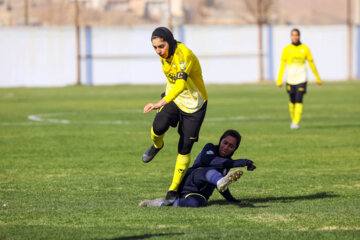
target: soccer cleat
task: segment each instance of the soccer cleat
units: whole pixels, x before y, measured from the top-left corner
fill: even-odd
[[[147,163],[151,161],[162,148],[163,148],[164,144],[163,145],[162,147],[158,149],[153,145],[145,151],[142,157],[142,161],[145,163]]]
[[[166,206],[170,206],[173,205],[173,204],[177,198],[178,197],[178,193],[175,191],[168,191],[164,201],[164,205]]]
[[[151,200],[145,200],[139,203],[139,206],[144,207],[159,207],[163,204],[164,200],[163,198],[157,198],[159,199]]]
[[[217,183],[217,188],[219,192],[223,192],[227,189],[230,184],[236,181],[241,177],[243,173],[242,171],[238,169],[228,173],[225,177],[221,178]]]
[[[301,128],[300,127],[299,124],[298,124],[294,122],[292,122],[290,126],[290,129],[296,130]]]

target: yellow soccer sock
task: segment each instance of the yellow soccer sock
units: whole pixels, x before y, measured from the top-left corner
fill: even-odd
[[[164,134],[160,136],[155,134],[153,130],[153,128],[151,128],[151,138],[155,147],[155,148],[160,149],[158,148],[162,148],[163,144],[163,140]]]
[[[295,114],[294,116],[295,108],[295,104],[291,102],[289,102],[289,110],[292,122],[293,120],[294,122],[294,120]]]
[[[300,122],[303,110],[303,104],[301,103],[295,103],[294,119],[294,122],[297,124],[301,123]]]
[[[176,159],[176,164],[173,178],[172,183],[169,189],[169,191],[177,191],[180,184],[182,180],[186,173],[186,172],[191,160],[190,157],[190,153],[185,155],[178,154],[177,161]]]

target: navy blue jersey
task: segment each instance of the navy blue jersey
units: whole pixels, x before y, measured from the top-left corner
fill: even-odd
[[[190,193],[198,193],[204,196],[208,200],[212,194],[216,187],[215,185],[208,183],[201,184],[199,180],[203,177],[201,175],[205,169],[216,169],[224,176],[228,173],[231,168],[242,167],[247,166],[253,162],[247,159],[242,159],[234,160],[230,158],[225,158],[220,156],[219,151],[219,146],[208,143],[204,147],[194,162],[193,166],[187,170],[187,172],[180,186],[178,191],[181,197],[186,195]],[[232,196],[228,189],[222,193],[226,200],[231,201],[237,201]]]

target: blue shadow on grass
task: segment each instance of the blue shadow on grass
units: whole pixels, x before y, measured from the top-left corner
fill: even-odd
[[[290,202],[295,201],[312,200],[319,199],[330,198],[339,197],[340,195],[333,194],[325,192],[321,192],[317,193],[308,195],[292,196],[278,197],[272,197],[260,198],[246,199],[251,203],[256,203],[275,202]]]
[[[328,198],[332,198],[339,197],[340,195],[324,192],[320,192],[318,193],[307,195],[294,196],[278,197],[272,197],[260,198],[246,199],[251,203],[256,203],[275,202],[289,202],[296,201],[311,200]]]
[[[250,202],[247,204],[236,204],[240,207],[258,208],[269,207],[267,206],[254,206],[253,203],[257,203],[278,202],[283,202],[283,203],[296,201],[311,200],[329,198],[339,197],[341,195],[337,195],[325,192],[319,192],[319,193],[307,195],[294,196],[278,197],[253,198],[247,199]],[[224,200],[217,200],[213,201],[209,201],[208,206],[215,205],[234,205],[234,203],[230,203]]]

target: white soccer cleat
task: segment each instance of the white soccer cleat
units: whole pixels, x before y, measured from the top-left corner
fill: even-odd
[[[290,129],[297,130],[295,129],[300,129],[300,128],[299,124],[298,124],[294,122],[292,122],[290,126]]]
[[[225,177],[221,178],[217,183],[217,188],[219,192],[223,192],[227,189],[230,184],[236,181],[241,177],[243,173],[242,171],[238,169],[228,173]]]
[[[159,199],[151,200],[145,200],[139,203],[139,206],[144,207],[160,207],[164,201],[164,199],[162,198],[157,198]]]

